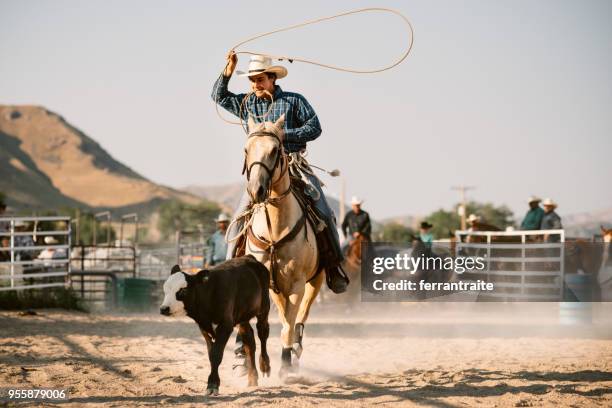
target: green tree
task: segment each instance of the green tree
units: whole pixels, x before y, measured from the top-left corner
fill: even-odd
[[[212,202],[206,201],[194,205],[175,200],[162,204],[159,209],[159,213],[158,228],[163,238],[167,240],[174,236],[176,230],[192,230],[201,225],[206,234],[213,232],[215,225],[214,220],[221,210],[217,204]]]
[[[456,210],[452,211],[447,211],[441,208],[426,217],[426,221],[433,225],[431,232],[435,239],[447,239],[455,230],[460,229],[460,218]]]
[[[414,231],[410,228],[396,222],[391,222],[383,225],[382,230],[380,235],[382,242],[392,242],[396,243],[409,242],[411,241],[414,234]]]
[[[472,201],[466,204],[466,217],[470,214],[475,214],[482,217],[483,222],[493,225],[503,230],[509,226],[514,226],[513,213],[506,205],[496,206],[491,203],[480,203]],[[447,238],[460,228],[461,224],[461,220],[458,211],[460,204],[456,204],[451,211],[440,209],[432,213],[425,218],[429,223],[433,224],[432,233],[436,239],[442,239]]]

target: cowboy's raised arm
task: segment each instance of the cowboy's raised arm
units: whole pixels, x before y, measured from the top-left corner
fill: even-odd
[[[236,116],[239,116],[240,106],[241,103],[246,94],[240,94],[236,95],[228,90],[228,84],[237,63],[237,56],[231,52],[227,55],[228,62],[226,68],[216,81],[211,94],[212,99],[222,107]],[[242,118],[246,117],[246,113],[244,113]]]
[[[286,130],[285,135],[287,142],[292,143],[305,143],[316,139],[322,132],[321,126],[317,116],[314,110],[304,97],[300,95],[296,95],[298,100],[297,107],[297,118],[301,126]]]

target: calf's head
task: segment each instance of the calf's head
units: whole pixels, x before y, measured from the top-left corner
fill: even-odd
[[[163,286],[164,294],[164,300],[160,307],[160,314],[168,316],[183,316],[189,314],[189,310],[195,307],[197,287],[201,285],[205,285],[209,278],[209,270],[200,270],[196,275],[187,274],[181,271],[179,266],[176,265],[172,268],[170,277],[166,281]]]

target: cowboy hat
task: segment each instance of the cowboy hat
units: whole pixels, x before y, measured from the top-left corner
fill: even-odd
[[[557,207],[558,205],[552,199],[548,198],[547,198],[542,202],[543,206],[548,206]]]
[[[470,214],[467,220],[469,223],[475,222],[480,220],[480,217],[474,214]]]
[[[246,76],[248,77],[258,75],[262,73],[274,73],[278,80],[286,76],[288,72],[286,68],[282,66],[276,66],[272,65],[272,61],[270,57],[268,57],[261,55],[253,55],[250,60],[248,70],[247,72],[240,71],[236,71],[236,75],[242,77]]]
[[[224,222],[229,222],[230,220],[228,216],[226,214],[222,213],[215,219],[215,222],[219,223]]]
[[[528,200],[528,203],[536,202],[540,202],[542,201],[541,198],[540,198],[536,196],[530,196]]]
[[[361,205],[363,202],[363,200],[358,198],[359,197],[353,196],[351,199],[351,205]]]
[[[426,221],[424,221],[420,223],[420,228],[423,229],[429,229],[433,227],[434,226]]]
[[[48,245],[58,244],[59,242],[55,237],[51,236],[46,236],[44,239],[44,243]]]

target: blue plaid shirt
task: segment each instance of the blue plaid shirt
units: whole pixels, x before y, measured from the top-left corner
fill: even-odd
[[[299,151],[306,148],[306,143],[316,139],[322,131],[318,118],[313,108],[302,95],[290,92],[285,92],[276,84],[273,97],[274,105],[270,113],[264,120],[275,122],[284,112],[285,116],[285,137],[284,148],[290,153]],[[230,78],[220,75],[213,88],[212,99],[225,109],[236,116],[239,116],[240,106],[246,94],[234,94],[228,90],[228,83]],[[261,117],[268,111],[271,102],[263,98],[259,98],[252,94],[242,108],[242,120],[246,121],[249,113]],[[262,120],[254,118],[257,123]]]

